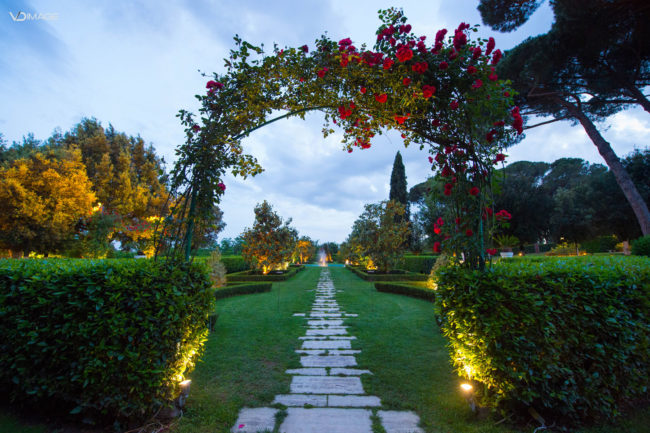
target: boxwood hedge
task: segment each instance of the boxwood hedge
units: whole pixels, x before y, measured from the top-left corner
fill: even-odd
[[[305,268],[302,264],[297,266],[290,266],[287,272],[280,274],[274,274],[270,273],[266,275],[257,274],[250,271],[245,271],[226,275],[229,283],[234,282],[262,282],[285,281],[292,277]]]
[[[617,416],[626,403],[647,398],[650,376],[650,259],[636,257],[555,258],[542,261],[503,261],[483,273],[466,271],[457,267],[443,268],[437,274],[436,306],[443,333],[449,340],[453,360],[461,375],[468,375],[482,385],[485,402],[507,409],[523,409],[532,407],[549,421],[554,419],[563,424],[579,424],[586,420],[608,420]]]
[[[140,418],[152,413],[177,395],[179,382],[192,367],[207,335],[206,321],[214,305],[214,292],[202,266],[147,260],[0,260],[0,384],[13,400],[36,402],[46,401],[75,414],[113,419]]]
[[[438,256],[436,255],[405,255],[400,261],[398,265],[400,269],[411,272],[416,273],[425,274],[429,274]]]
[[[366,281],[427,281],[429,275],[407,272],[402,271],[398,273],[383,274],[377,273],[368,273],[360,268],[353,266],[345,266],[350,270],[358,276]]]
[[[219,289],[215,291],[215,298],[220,299],[233,296],[248,294],[268,292],[272,289],[272,282],[252,282],[250,283],[235,283]]]
[[[435,302],[435,291],[430,289],[410,285],[406,283],[376,282],[375,285],[376,290],[380,292],[392,293],[426,300],[430,302]]]

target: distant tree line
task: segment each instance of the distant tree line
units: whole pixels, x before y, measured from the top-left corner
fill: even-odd
[[[497,184],[494,210],[506,209],[512,216],[508,228],[503,230],[503,234],[516,236],[522,245],[538,242],[562,242],[580,243],[597,237],[614,235],[621,241],[634,239],[642,235],[637,218],[617,183],[613,173],[602,164],[591,164],[579,158],[561,158],[552,163],[521,161],[513,163],[500,170],[497,176]],[[435,178],[431,178],[415,186],[409,191],[409,201],[419,207],[412,224],[418,224],[428,239],[434,239],[434,224],[444,207],[443,194],[443,182]],[[646,202],[650,202],[650,149],[636,150],[622,159],[623,165]]]

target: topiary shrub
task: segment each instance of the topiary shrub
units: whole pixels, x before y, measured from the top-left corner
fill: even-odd
[[[650,235],[636,239],[634,242],[633,240],[631,252],[634,255],[642,256],[646,256],[650,257]]]
[[[207,319],[214,306],[214,292],[204,266],[153,260],[31,260],[0,260],[0,385],[9,399],[28,401],[44,407],[57,407],[79,417],[103,418],[113,420],[139,419],[152,414],[178,395],[179,383],[192,368],[207,336]]]
[[[546,258],[542,261],[523,260],[499,262],[484,272],[470,271],[456,267],[446,267],[437,272],[436,307],[443,333],[449,340],[451,356],[459,374],[475,381],[485,404],[499,407],[505,411],[525,412],[528,408],[534,408],[550,423],[556,421],[566,426],[578,425],[586,421],[608,421],[619,415],[624,405],[648,398],[650,374],[650,259],[638,257],[610,257]]]

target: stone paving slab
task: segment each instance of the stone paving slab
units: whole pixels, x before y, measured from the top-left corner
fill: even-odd
[[[333,376],[336,375],[340,375],[353,376],[365,374],[373,374],[368,370],[357,369],[341,368],[331,368],[329,374]]]
[[[288,415],[280,427],[280,432],[285,433],[372,433],[372,424],[370,419],[371,411],[364,409],[348,409],[326,408],[305,409],[303,408],[287,408]]]
[[[315,376],[293,376],[292,381],[290,385],[291,393],[316,394],[363,394],[364,392],[360,377]]]
[[[373,396],[364,396],[348,395],[344,396],[338,395],[329,395],[327,405],[329,407],[377,407],[381,406],[381,403],[379,397]]]
[[[310,355],[301,357],[300,362],[303,367],[351,367],[357,365],[356,360],[354,356],[311,356]]]
[[[307,314],[303,313],[294,313],[293,316],[296,317],[303,317]]]
[[[310,312],[310,317],[342,317],[342,314],[340,313],[336,313],[312,312],[311,314]]]
[[[340,326],[343,324],[343,320],[337,319],[332,319],[328,320],[326,319],[322,319],[320,320],[308,320],[307,324],[310,326]]]
[[[351,349],[351,342],[348,340],[305,340],[302,345],[302,349]]]
[[[419,419],[418,415],[409,411],[378,411],[378,415],[381,419],[381,423],[386,431],[386,433],[424,433],[424,430],[418,427]]]
[[[300,350],[295,350],[296,353],[308,355],[322,355],[327,353],[327,349],[298,349]]]
[[[339,328],[337,329],[308,329],[306,333],[306,335],[320,335],[324,336],[337,335],[346,335],[348,331],[344,328]]]
[[[238,433],[256,433],[267,430],[269,431],[273,431],[275,424],[275,415],[278,410],[273,408],[243,408],[240,413],[236,423],[231,430],[231,432]]]
[[[352,355],[361,353],[361,350],[329,350],[328,353],[330,355]]]
[[[327,375],[327,370],[324,368],[301,368],[297,369],[289,369],[285,371],[286,374],[295,375],[307,375],[320,376]]]
[[[302,407],[307,404],[318,407],[323,407],[327,406],[327,395],[318,395],[296,394],[287,394],[285,395],[276,395],[273,404],[279,403],[285,405],[285,406]]]

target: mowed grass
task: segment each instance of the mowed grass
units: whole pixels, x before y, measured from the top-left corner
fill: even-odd
[[[185,412],[172,431],[183,433],[228,433],[236,421],[239,412],[242,407],[254,407],[269,406],[275,395],[289,393],[290,376],[285,373],[286,369],[299,367],[299,359],[295,351],[301,344],[299,338],[305,331],[303,317],[292,317],[295,312],[307,312],[314,300],[316,284],[321,270],[311,268],[299,273],[289,281],[273,284],[272,292],[227,298],[218,301],[216,311],[219,315],[214,332],[210,335],[204,354],[191,375],[192,382],[190,395]]]

